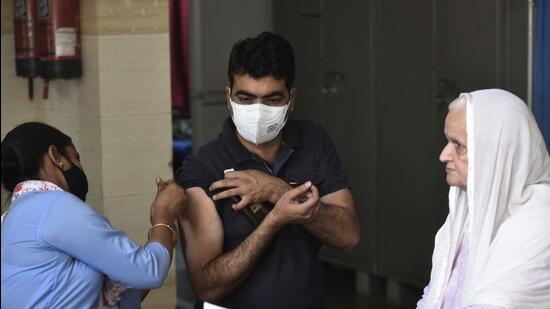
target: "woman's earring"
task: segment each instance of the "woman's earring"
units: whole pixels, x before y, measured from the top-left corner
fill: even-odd
[[[60,161],[59,162],[60,167],[63,167],[63,163],[64,162]]]

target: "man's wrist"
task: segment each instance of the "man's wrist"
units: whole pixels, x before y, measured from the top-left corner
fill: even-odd
[[[265,218],[262,222],[261,226],[262,225],[263,225],[269,230],[274,232],[275,233],[282,229],[285,224],[276,218],[275,214],[271,212],[265,217]]]
[[[278,179],[278,183],[273,186],[272,185],[273,191],[271,195],[270,194],[270,199],[269,201],[274,204],[276,204],[281,197],[283,195],[287,192],[293,188],[287,183],[281,179]]]

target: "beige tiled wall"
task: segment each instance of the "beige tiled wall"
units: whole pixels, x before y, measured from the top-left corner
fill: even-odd
[[[15,78],[15,55],[13,43],[13,34],[1,34],[1,41],[1,110],[1,124],[2,138],[4,137],[8,129],[13,127],[22,121],[27,121],[34,120],[36,116],[36,102],[29,102],[27,92],[27,80],[22,78]]]
[[[97,34],[101,35],[114,34],[160,33],[168,33],[168,0],[120,0],[116,1],[108,0],[98,0],[96,12],[97,18]]]
[[[154,183],[155,175],[171,179],[171,126],[168,33],[161,34],[128,34],[102,35],[98,36],[99,52],[100,109],[102,134],[101,143],[103,157],[103,195],[106,201],[114,198],[118,203],[105,206],[106,213],[116,209],[127,209],[130,213],[133,209],[149,207],[156,190]],[[142,238],[145,234],[148,224],[134,225],[125,217],[121,222],[127,222],[127,227],[133,229],[127,233],[133,238]],[[135,217],[143,214],[131,214]]]
[[[101,96],[101,110],[104,115],[112,115],[167,114],[170,105],[166,105],[170,98],[169,38],[167,33],[163,34],[106,35],[99,37],[100,50],[100,82],[102,87]],[[108,87],[115,84],[117,87]]]
[[[15,77],[15,70],[13,36],[8,31],[4,31],[5,27],[4,19],[5,13],[4,3],[8,1],[2,1],[2,34],[0,35],[1,53],[0,69],[1,71],[1,87],[0,92],[1,102],[0,107],[1,121],[1,138],[3,139],[9,130],[21,122],[32,121],[36,120],[36,102],[29,102],[27,92],[27,80]],[[7,201],[7,194],[2,186],[0,197],[1,210],[4,212],[8,206],[5,201]]]
[[[83,34],[96,35],[129,34],[158,33],[168,33],[168,0],[88,0],[84,1],[80,0],[81,14],[81,28]]]
[[[0,24],[1,30],[1,34],[9,34],[13,33],[13,22],[12,18],[13,10],[13,1],[8,1],[2,0],[4,1],[0,1],[1,5],[1,20]]]
[[[170,115],[159,115],[120,116],[102,117],[102,129],[109,134],[104,134],[102,140],[104,173],[103,178],[104,196],[111,196],[132,195],[148,193],[153,193],[156,189],[152,184],[155,176],[171,178],[170,162],[171,124]]]
[[[89,203],[96,209],[105,214],[114,226],[123,230],[136,242],[144,243],[149,225],[149,209],[156,191],[154,176],[171,178],[171,131],[168,5],[168,0],[109,0],[81,1],[83,75],[80,79],[50,81],[49,101],[41,100],[42,81],[35,81],[35,99],[31,104],[27,98],[27,83],[25,79],[15,77],[12,14],[12,1],[2,0],[1,27],[1,87],[2,137],[17,124],[26,121],[42,121],[57,127],[71,136],[81,155],[90,183]],[[168,276],[169,283],[162,294],[153,290],[145,304],[145,308],[154,308],[161,298],[169,297],[168,304],[175,304],[174,269]]]

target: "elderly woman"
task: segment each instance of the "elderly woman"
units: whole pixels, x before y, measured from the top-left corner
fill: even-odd
[[[113,228],[104,216],[96,212],[84,202],[88,189],[88,183],[77,151],[69,137],[53,127],[40,123],[25,123],[10,131],[1,143],[1,171],[2,183],[6,190],[12,193],[12,204],[2,223],[1,232],[1,308],[83,308],[114,307],[139,308],[141,299],[141,289],[160,288],[168,271],[176,238],[173,224],[176,217],[182,210],[185,195],[183,190],[175,184],[157,181],[157,195],[151,206],[151,226],[147,245],[140,246],[131,241],[124,233]],[[118,283],[107,280],[108,284],[103,286],[104,278],[109,278]],[[102,303],[100,297],[102,289],[106,292]]]
[[[496,89],[490,89],[461,94],[450,106],[445,123],[445,134],[448,141],[439,158],[446,166],[447,182],[451,186],[449,194],[449,215],[436,236],[432,264],[431,279],[416,307],[425,309],[478,308],[550,308],[550,159],[541,134],[530,111],[522,100],[507,91]]]

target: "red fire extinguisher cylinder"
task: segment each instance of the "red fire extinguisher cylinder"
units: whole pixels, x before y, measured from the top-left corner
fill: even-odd
[[[40,76],[46,81],[59,78],[68,79],[80,77],[82,74],[82,61],[81,52],[80,29],[79,0],[38,0],[38,19],[40,66]]]
[[[17,76],[23,77],[28,79],[28,85],[29,99],[33,99],[34,94],[33,79],[39,75],[39,55],[37,37],[37,11],[36,0],[13,0],[14,26],[15,54],[15,67]]]

